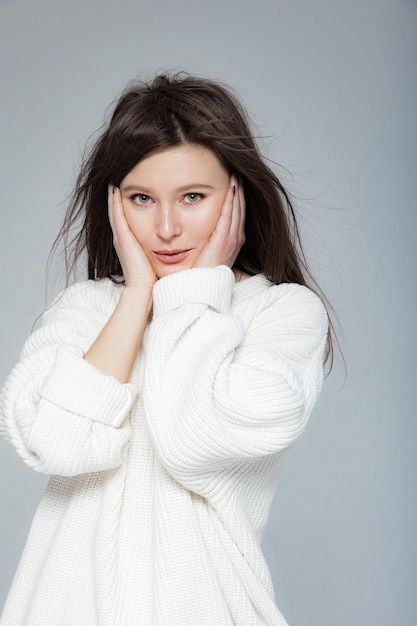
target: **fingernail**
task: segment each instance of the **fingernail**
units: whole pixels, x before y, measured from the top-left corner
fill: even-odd
[[[236,185],[233,185],[232,190],[234,196],[236,192]]]

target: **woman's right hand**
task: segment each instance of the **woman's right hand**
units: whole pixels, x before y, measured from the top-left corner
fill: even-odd
[[[121,265],[126,286],[122,293],[115,309],[96,339],[85,354],[84,359],[88,361],[101,372],[114,377],[122,383],[127,383],[130,379],[132,369],[142,342],[144,332],[152,305],[152,290],[157,278],[141,246],[134,236],[128,225],[124,212],[120,190],[112,185],[108,187],[108,211],[110,223],[112,229],[114,246]]]
[[[125,216],[123,207],[120,189],[110,184],[108,187],[108,209],[109,219],[113,234],[113,243],[121,265],[125,281],[126,287],[143,290],[146,287],[151,291],[157,278],[153,269],[141,246],[130,229]]]

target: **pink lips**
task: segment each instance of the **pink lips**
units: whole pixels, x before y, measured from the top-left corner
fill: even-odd
[[[187,256],[190,251],[189,249],[183,250],[171,249],[173,250],[164,250],[154,251],[153,253],[156,258],[163,263],[168,264],[174,264],[182,261]]]

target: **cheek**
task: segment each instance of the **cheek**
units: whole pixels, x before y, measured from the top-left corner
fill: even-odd
[[[136,239],[142,246],[146,245],[146,242],[149,238],[150,233],[153,229],[153,225],[151,226],[149,219],[146,219],[146,215],[138,212],[134,211],[125,210],[126,221],[129,227]]]
[[[199,235],[200,238],[208,240],[215,229],[218,222],[223,204],[223,199],[217,200],[219,201],[207,203],[202,209],[193,221],[193,226],[195,233]]]

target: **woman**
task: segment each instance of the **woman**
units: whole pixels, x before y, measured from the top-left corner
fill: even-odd
[[[1,413],[2,429],[29,466],[53,476],[41,501],[1,621],[1,625],[92,625],[102,626],[173,625],[282,625],[286,622],[274,604],[271,580],[259,545],[274,491],[277,472],[289,446],[303,430],[321,387],[328,335],[328,318],[321,300],[308,287],[291,204],[277,177],[264,163],[252,137],[244,110],[227,88],[211,81],[187,76],[161,74],[150,82],[130,85],[118,101],[112,117],[86,158],[60,236],[73,251],[72,268],[86,251],[89,280],[70,285],[44,314],[42,325],[26,342],[20,362],[10,375],[2,392]],[[68,243],[68,233],[82,220],[76,239]]]

